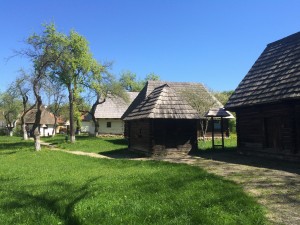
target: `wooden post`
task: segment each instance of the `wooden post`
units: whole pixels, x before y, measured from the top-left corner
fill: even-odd
[[[221,117],[221,129],[222,143],[222,150],[224,150],[224,132],[223,129],[224,131],[223,121],[223,117]]]
[[[213,151],[215,149],[214,140],[214,122],[213,117],[211,117],[212,125],[212,145]]]

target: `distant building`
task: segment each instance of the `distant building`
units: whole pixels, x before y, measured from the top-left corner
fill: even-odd
[[[43,136],[49,136],[53,134],[54,127],[55,123],[55,116],[44,107],[43,106],[42,111],[40,125],[40,135]],[[26,114],[24,118],[25,123],[27,126],[28,131],[31,130],[32,127],[35,121],[35,118],[37,110],[38,109],[32,109],[28,112]]]
[[[95,117],[98,121],[100,126],[99,127],[99,134],[103,134],[124,135],[124,121],[120,118],[134,99],[135,99],[139,92],[128,92],[129,101],[127,102],[120,97],[114,96],[108,96],[105,102],[97,106],[95,113]],[[87,113],[82,121],[81,131],[90,133],[94,135],[95,129],[94,124],[90,115]]]

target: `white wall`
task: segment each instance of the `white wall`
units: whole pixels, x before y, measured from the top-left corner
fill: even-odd
[[[89,133],[90,134],[94,134],[94,131],[95,127],[93,121],[82,121],[81,128],[81,132]]]
[[[40,136],[49,136],[47,135],[51,136],[54,129],[54,125],[47,125],[47,128],[44,128],[40,127]],[[31,129],[33,125],[31,123],[29,126],[30,130]],[[54,134],[56,134],[55,132]]]
[[[98,119],[99,123],[99,133],[102,134],[124,134],[124,122],[120,119]],[[111,127],[107,127],[107,122],[109,122],[111,123]]]

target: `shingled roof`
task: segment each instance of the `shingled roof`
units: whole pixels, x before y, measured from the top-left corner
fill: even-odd
[[[213,95],[211,95],[203,85],[199,83],[177,82],[151,81],[148,81],[145,86],[136,98],[129,107],[122,117],[125,120],[145,119],[150,118],[178,119],[200,119],[200,115],[185,99],[182,94],[185,90],[190,90],[196,93],[200,96],[208,96],[215,104],[215,106],[222,107],[221,103],[216,100]]]
[[[247,106],[269,103],[292,99],[300,99],[300,32],[299,32],[269,44],[254,64],[248,73],[241,82],[225,106],[226,109],[232,109]]]
[[[40,124],[41,125],[43,124],[48,125],[46,124],[51,125],[49,124],[53,125],[55,123],[55,119],[54,115],[50,112],[44,107],[42,109]],[[35,107],[34,109],[32,109],[28,112],[26,114],[24,118],[25,123],[29,124],[33,124],[35,122],[35,118],[37,110]]]
[[[123,114],[131,103],[137,96],[139,92],[128,92],[129,101],[127,102],[123,99],[121,97],[115,96],[108,96],[108,97],[105,102],[97,106],[95,113],[95,118],[99,118],[104,119],[102,118],[116,119],[120,119]]]

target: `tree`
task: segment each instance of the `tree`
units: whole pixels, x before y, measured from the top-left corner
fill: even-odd
[[[154,73],[152,73],[148,74],[144,80],[137,80],[136,74],[129,71],[124,71],[126,72],[123,72],[119,81],[124,89],[128,91],[141,91],[147,81],[152,80],[160,80],[160,77]]]
[[[121,84],[121,85],[125,90],[130,91],[139,91],[143,88],[143,84],[142,82],[137,80],[136,74],[129,71],[124,71],[126,72],[123,72],[120,79],[119,80]]]
[[[89,72],[90,72],[93,61],[93,58],[89,48],[87,40],[85,38],[72,30],[68,36],[61,33],[55,31],[55,35],[58,37],[56,46],[54,50],[56,53],[56,55],[60,55],[59,59],[53,66],[52,78],[60,83],[66,87],[68,92],[69,106],[70,133],[70,139],[71,143],[75,142],[74,115],[74,103],[79,95],[82,86]]]
[[[21,104],[20,100],[18,100],[16,96],[12,93],[10,89],[8,89],[8,90],[0,95],[0,109],[1,107],[3,111],[2,112],[5,119],[6,125],[8,132],[9,136],[12,136],[13,134],[13,130],[15,127],[16,122],[18,117],[18,115],[21,110]]]
[[[117,96],[122,98],[126,101],[130,101],[128,96],[124,90],[124,86],[119,82],[116,81],[115,77],[108,72],[108,70],[111,66],[111,64],[107,64],[101,65],[98,62],[94,61],[92,72],[89,77],[89,79],[86,85],[89,89],[93,96],[95,100],[92,104],[91,110],[88,112],[91,116],[95,126],[95,136],[97,136],[99,131],[99,123],[97,119],[95,117],[95,113],[98,105],[99,105],[105,102],[108,95],[113,96]]]
[[[60,40],[60,36],[57,33],[53,24],[45,25],[43,31],[40,35],[35,33],[27,38],[26,43],[29,47],[18,52],[19,55],[27,57],[32,63],[33,67],[33,71],[31,75],[32,84],[34,97],[35,97],[36,112],[35,119],[31,132],[34,136],[35,144],[35,150],[37,151],[41,150],[40,141],[40,124],[42,109],[42,97],[40,92],[44,79],[49,76],[50,70],[53,65],[60,57],[61,53],[55,51],[60,45],[58,46]]]
[[[23,139],[26,140],[28,139],[28,135],[24,118],[25,118],[26,114],[33,108],[34,108],[35,104],[30,105],[29,101],[30,93],[32,90],[31,84],[30,77],[22,68],[19,72],[20,74],[15,81],[11,84],[10,89],[15,96],[20,96],[22,99],[22,111],[20,116],[21,124],[22,129]]]
[[[218,100],[207,91],[203,91],[191,89],[187,89],[182,91],[182,95],[187,102],[195,109],[196,109],[199,114],[201,118],[200,122],[200,126],[202,134],[203,140],[205,140],[208,124],[208,119],[205,115],[210,109],[216,107],[220,107]]]
[[[160,80],[160,76],[154,73],[151,73],[147,75],[146,76],[144,83],[145,83],[150,80],[155,81],[156,81]]]
[[[225,91],[219,92],[217,91],[213,91],[214,96],[224,105],[226,104],[230,96],[232,95],[234,91],[232,90],[230,91]]]
[[[47,80],[46,78],[44,85],[43,84],[43,89],[45,92],[47,96],[48,100],[48,108],[50,112],[54,115],[54,130],[53,128],[52,136],[54,136],[56,131],[57,121],[57,120],[61,113],[63,103],[65,102],[66,94],[65,96],[65,91],[63,87],[57,81],[49,79],[49,76]]]

